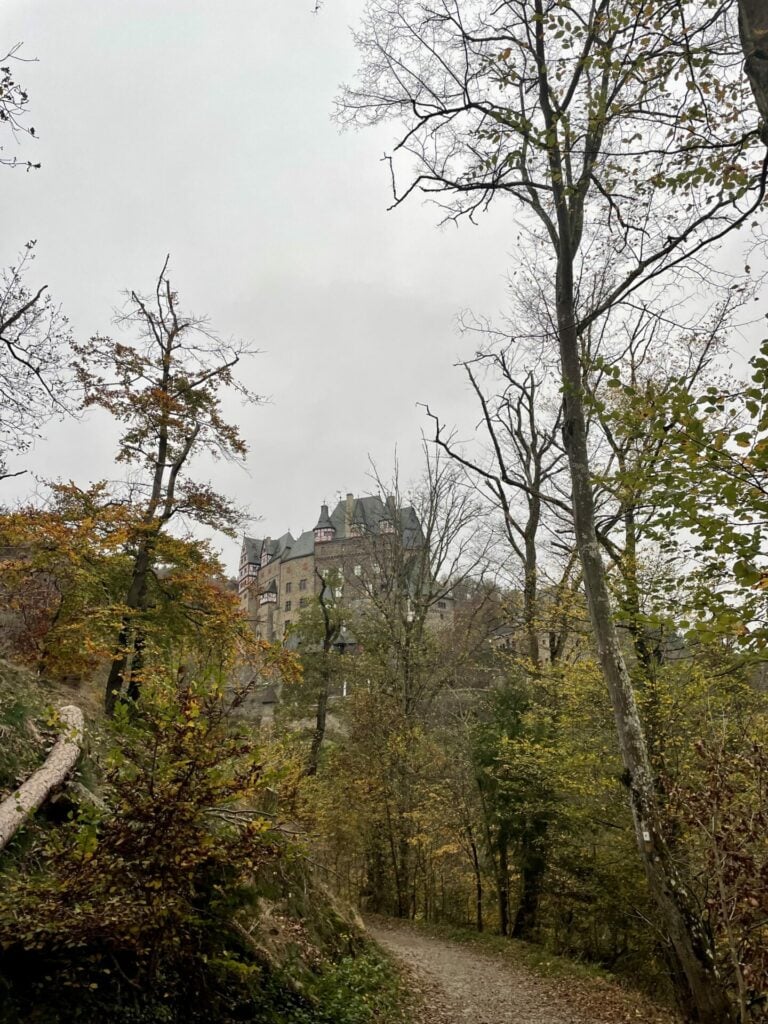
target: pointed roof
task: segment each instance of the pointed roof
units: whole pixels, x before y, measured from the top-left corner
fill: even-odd
[[[289,531],[275,540],[267,538],[264,543],[264,548],[270,559],[274,559],[282,556],[286,548],[291,548],[294,543],[294,539]]]
[[[261,558],[261,551],[264,540],[243,536],[243,546],[245,550],[246,560],[247,564],[256,564],[260,562]]]
[[[331,529],[337,532],[336,527],[329,516],[327,504],[322,504],[318,521],[313,530],[327,529]]]
[[[244,536],[243,541],[247,563],[261,565],[264,560],[271,561],[278,559],[286,561],[311,555],[314,551],[317,530],[333,530],[335,540],[344,540],[366,533],[376,535],[397,531],[402,538],[404,548],[416,548],[424,543],[424,535],[416,512],[412,506],[397,508],[394,497],[387,497],[385,502],[379,495],[370,495],[354,498],[350,493],[345,500],[340,500],[330,515],[327,503],[322,503],[318,522],[312,530],[302,532],[296,540],[289,531],[275,540],[268,537],[263,540]]]
[[[369,495],[355,499],[351,506],[349,520],[347,516],[347,502],[343,500],[339,501],[330,517],[337,539],[345,539],[353,535],[350,530],[351,527],[363,528],[364,532],[376,534],[383,533],[382,523],[390,524],[402,534],[404,547],[416,547],[423,543],[423,534],[418,517],[413,507],[409,506],[397,509],[392,498],[385,503],[379,495]]]

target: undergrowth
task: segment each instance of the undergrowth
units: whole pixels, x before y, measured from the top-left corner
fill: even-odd
[[[600,978],[607,981],[620,982],[617,977],[599,966],[555,955],[544,947],[488,932],[478,932],[472,929],[455,925],[417,921],[412,923],[415,928],[428,934],[477,948],[482,951],[498,954],[525,966],[538,975],[545,977],[568,977],[586,979]]]

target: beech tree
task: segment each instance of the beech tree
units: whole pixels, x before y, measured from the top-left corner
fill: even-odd
[[[449,220],[478,214],[499,198],[515,199],[529,242],[548,254],[553,290],[554,331],[559,351],[564,402],[563,436],[571,477],[575,533],[595,640],[613,707],[639,849],[653,896],[685,981],[685,1001],[705,1024],[727,1020],[731,1009],[715,974],[709,939],[697,909],[678,880],[663,838],[656,788],[631,680],[621,652],[595,521],[581,344],[586,331],[630,295],[659,286],[679,267],[707,276],[699,254],[755,213],[763,201],[767,161],[751,119],[749,87],[731,59],[738,49],[734,5],[598,0],[508,0],[500,5],[482,0],[368,0],[356,40],[363,60],[356,82],[342,92],[339,116],[348,123],[369,124],[392,118],[405,124],[391,160],[395,205],[417,190],[431,194]],[[611,274],[594,279],[595,252]],[[730,29],[724,39],[721,15]]]
[[[130,291],[125,312],[116,318],[118,326],[136,332],[134,340],[125,342],[97,335],[86,345],[77,346],[77,376],[85,391],[85,405],[100,406],[125,426],[116,459],[137,471],[133,500],[141,509],[140,519],[127,544],[131,559],[130,580],[124,599],[124,611],[105,691],[105,708],[110,715],[123,691],[133,701],[139,697],[145,642],[141,614],[147,611],[150,579],[158,575],[158,538],[174,524],[194,523],[227,532],[235,529],[241,520],[237,508],[208,484],[190,477],[190,462],[203,451],[214,457],[242,459],[247,449],[237,427],[225,421],[221,408],[222,392],[229,388],[247,402],[258,402],[258,397],[235,377],[235,367],[254,350],[244,342],[223,342],[210,328],[205,318],[183,313],[169,279],[167,258],[151,295]]]

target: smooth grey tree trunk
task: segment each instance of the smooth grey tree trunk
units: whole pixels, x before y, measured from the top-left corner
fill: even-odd
[[[42,767],[0,804],[0,850],[4,849],[21,826],[70,775],[80,757],[84,730],[84,719],[82,711],[77,706],[69,705],[59,709],[62,731]]]
[[[651,892],[667,934],[687,980],[697,1017],[704,1024],[725,1024],[732,1019],[730,1006],[715,973],[713,951],[697,915],[689,908],[689,899],[678,881],[661,830],[654,783],[647,748],[630,677],[620,648],[605,570],[596,533],[594,499],[591,478],[578,337],[575,323],[572,262],[561,253],[557,285],[557,315],[565,407],[563,433],[571,472],[575,531],[590,616],[602,671],[612,703],[620,749],[625,769],[637,841]]]
[[[738,0],[739,22],[740,37],[745,59],[745,69],[762,121],[761,137],[768,146],[768,0]]]

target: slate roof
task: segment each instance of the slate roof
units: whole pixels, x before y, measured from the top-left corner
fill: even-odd
[[[265,549],[271,561],[282,556],[287,549],[291,549],[295,543],[290,531],[275,540],[268,538],[265,541]]]
[[[257,539],[244,536],[243,541],[245,549],[247,563],[254,564],[259,563],[261,558],[261,551],[263,543],[263,539]]]
[[[347,627],[345,625],[340,628],[339,634],[333,646],[341,647],[357,645],[358,641]]]
[[[355,526],[359,532],[377,534],[382,532],[382,524],[390,522],[393,506],[375,494],[354,499],[349,524],[347,520],[347,502],[343,499],[338,502],[332,513],[328,515],[328,506],[323,503],[317,525],[311,530],[302,532],[296,540],[289,531],[276,539],[242,538],[246,551],[246,561],[251,564],[262,564],[262,550],[268,555],[271,562],[279,558],[283,561],[312,555],[315,547],[314,530],[334,528],[336,541],[360,535],[349,529]],[[425,541],[415,510],[409,506],[398,510],[399,526],[405,548],[417,547]]]
[[[323,529],[336,529],[328,514],[328,507],[326,504],[322,504],[320,513],[317,524],[315,525],[314,530]]]
[[[314,531],[304,531],[294,543],[288,556],[292,559],[306,556],[312,554],[314,550]]]
[[[376,494],[355,499],[353,503],[350,526],[362,528],[363,532],[376,534],[381,532],[381,524],[391,521],[391,507]],[[402,533],[404,546],[408,547],[417,546],[423,542],[423,535],[415,510],[410,506],[399,509],[400,529]],[[355,535],[348,530],[346,513],[347,505],[345,500],[339,501],[330,517],[332,524],[336,530],[336,539],[345,539]]]

